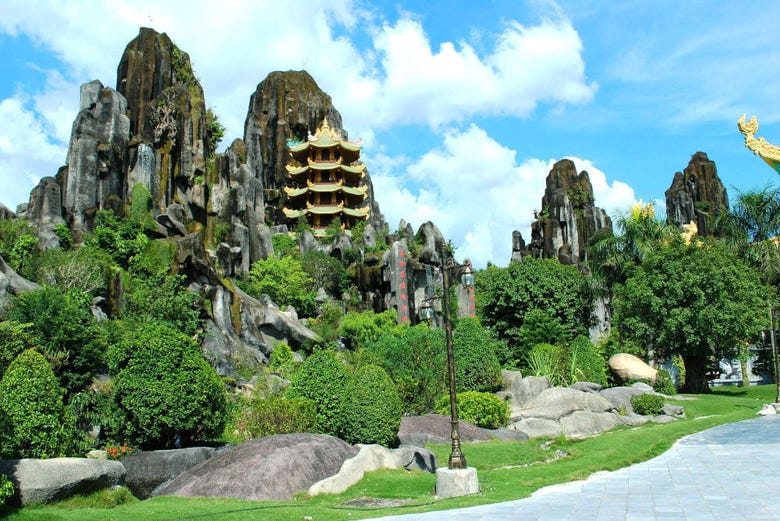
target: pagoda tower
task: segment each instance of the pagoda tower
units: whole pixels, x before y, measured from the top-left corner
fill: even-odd
[[[286,196],[283,211],[288,220],[294,221],[304,217],[316,236],[323,236],[326,230],[338,217],[343,229],[350,229],[360,221],[368,218],[371,208],[364,204],[367,188],[362,182],[365,172],[365,164],[359,162],[361,146],[345,140],[337,129],[331,129],[326,118],[314,135],[309,135],[308,140],[302,143],[290,143],[290,162],[287,166],[288,180],[284,189]]]

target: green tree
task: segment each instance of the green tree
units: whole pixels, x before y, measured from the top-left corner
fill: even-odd
[[[187,290],[185,275],[169,275],[167,276],[132,276],[128,279],[127,290],[125,295],[127,306],[122,316],[127,319],[145,322],[159,322],[167,325],[189,336],[196,334],[202,323],[199,310],[196,306],[199,298],[197,294]]]
[[[400,327],[384,335],[376,341],[367,345],[366,352],[388,372],[396,386],[404,406],[404,414],[424,414],[433,410],[436,398],[445,389],[446,367],[446,351],[444,333],[441,329],[431,329],[425,323],[412,327]]]
[[[762,273],[766,282],[777,285],[780,281],[780,240],[776,237],[780,236],[780,188],[765,187],[757,189],[753,189],[738,193],[731,212],[721,214],[716,221],[717,228],[737,250],[742,258],[755,267]]]
[[[311,316],[315,309],[314,297],[315,295],[313,279],[305,272],[300,261],[290,256],[280,257],[273,256],[257,261],[253,264],[248,276],[247,292],[253,297],[258,298],[265,293],[274,303],[280,306],[293,306],[300,315]]]
[[[453,333],[453,350],[455,365],[455,379],[458,391],[492,392],[498,390],[502,384],[501,368],[497,356],[497,351],[500,347],[500,343],[490,331],[483,327],[478,318],[466,317],[459,320],[456,328]]]
[[[526,258],[522,262],[512,263],[505,269],[491,265],[476,274],[476,288],[477,306],[484,325],[497,332],[498,338],[508,341],[509,345],[522,346],[521,330],[527,313],[532,310],[540,310],[559,321],[570,336],[586,332],[592,321],[592,299],[586,279],[575,267],[561,264],[557,259],[540,259]]]
[[[22,323],[12,320],[0,321],[0,378],[3,374],[17,356],[27,349],[36,347],[41,342],[32,324],[28,323]]]
[[[227,402],[223,384],[216,372],[202,357],[198,344],[186,335],[162,324],[152,322],[125,327],[120,341],[109,349],[109,370],[114,379],[114,389],[112,397],[110,432],[115,441],[125,441],[145,449],[169,449],[211,439],[221,434],[227,415]]]
[[[756,334],[765,324],[768,289],[762,284],[758,273],[740,260],[726,244],[709,239],[693,241],[688,245],[680,238],[661,245],[647,256],[625,284],[617,288],[614,302],[617,310],[616,323],[622,336],[636,339],[663,356],[680,355],[684,361],[686,373],[685,391],[700,393],[709,391],[705,373],[712,356],[733,355],[736,346],[744,339]]]
[[[46,458],[58,456],[66,452],[70,437],[65,427],[65,411],[63,403],[63,391],[48,361],[39,353],[33,349],[28,349],[20,354],[11,364],[0,382],[0,414],[3,418],[1,435],[3,458]]]

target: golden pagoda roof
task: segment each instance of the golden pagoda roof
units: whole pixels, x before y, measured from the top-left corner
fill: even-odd
[[[780,173],[780,147],[769,143],[763,138],[757,138],[754,136],[759,127],[757,118],[754,114],[746,123],[746,116],[744,113],[737,123],[739,130],[745,137],[745,146],[759,156],[773,168],[776,172]]]
[[[326,117],[323,121],[322,125],[317,129],[314,135],[309,135],[307,142],[292,145],[289,149],[291,155],[297,159],[308,153],[309,148],[329,148],[338,147],[347,152],[351,162],[358,159],[361,146],[357,143],[350,142],[344,139],[341,133],[338,129],[331,128]]]

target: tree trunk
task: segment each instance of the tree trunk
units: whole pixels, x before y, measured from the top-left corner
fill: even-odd
[[[683,359],[686,372],[685,384],[683,388],[683,392],[698,394],[709,393],[710,391],[706,375],[706,371],[708,358],[705,356],[684,356]]]

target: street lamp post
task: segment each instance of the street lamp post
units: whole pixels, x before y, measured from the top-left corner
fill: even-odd
[[[450,272],[461,274],[461,285],[471,289],[474,285],[474,276],[470,261],[466,260],[464,264],[456,264],[451,258],[448,263],[442,265],[442,287],[443,291],[442,304],[447,354],[447,368],[451,418],[451,433],[452,447],[448,462],[448,469],[466,469],[467,465],[465,457],[461,449],[459,430],[459,422],[457,408],[457,397],[455,377],[452,325],[450,302]],[[419,313],[421,320],[430,321],[434,318],[434,310],[430,303],[430,299],[426,299],[420,307]]]

